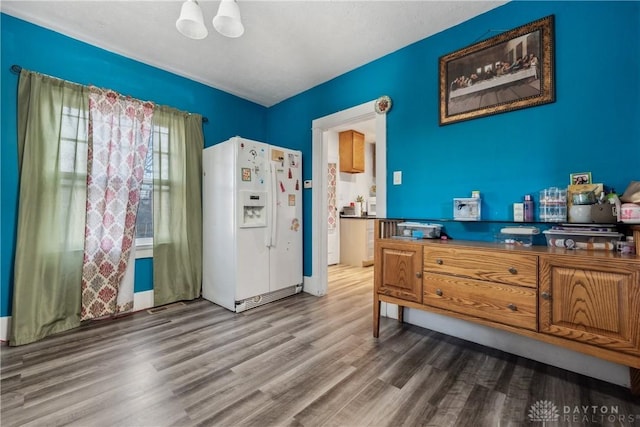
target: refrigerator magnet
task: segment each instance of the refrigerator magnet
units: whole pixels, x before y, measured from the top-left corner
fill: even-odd
[[[281,180],[280,182],[280,186],[281,192],[285,192],[286,191],[283,183],[282,182]]]
[[[242,168],[242,181],[251,181],[251,168]]]
[[[295,194],[289,194],[288,197],[288,205],[291,206],[295,206],[296,204],[296,198]]]
[[[284,151],[275,149],[272,149],[271,156],[271,160],[274,161],[282,163],[284,163]]]
[[[289,168],[288,173],[288,178],[291,179],[292,179],[292,173],[291,168]]]
[[[291,225],[290,229],[296,232],[299,230],[300,226],[299,220],[296,218],[294,218],[291,223]]]

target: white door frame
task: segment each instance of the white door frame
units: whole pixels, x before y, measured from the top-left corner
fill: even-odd
[[[326,166],[328,162],[328,144],[324,134],[328,130],[341,125],[360,122],[375,119],[376,133],[376,208],[378,217],[386,217],[386,114],[376,114],[375,109],[375,100],[374,100],[312,121],[312,207],[312,276],[305,277],[304,291],[317,296],[326,295],[328,279],[327,274],[327,212],[328,206],[327,195],[327,179]]]

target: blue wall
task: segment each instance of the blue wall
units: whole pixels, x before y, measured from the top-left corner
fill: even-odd
[[[536,201],[539,190],[552,186],[566,187],[571,172],[592,171],[594,182],[601,182],[622,192],[631,180],[640,180],[640,2],[510,2],[510,3],[384,57],[272,107],[268,113],[268,137],[271,142],[303,150],[304,179],[311,179],[311,121],[388,94],[394,103],[387,117],[387,217],[418,218],[451,218],[453,197],[470,197],[471,190],[480,190],[483,200],[483,219],[502,220],[512,219],[512,203],[521,201],[524,194],[533,194]],[[439,126],[438,58],[476,42],[491,29],[507,30],[552,14],[555,18],[555,71],[556,99],[554,103],[443,126]],[[445,228],[456,238],[484,239],[493,237],[491,225],[447,223]],[[311,275],[311,193],[307,191],[304,199],[305,275]],[[403,185],[393,187],[391,171],[403,171]]]
[[[403,185],[394,187],[388,174],[388,217],[423,218],[451,217],[452,198],[469,196],[472,189],[482,191],[484,219],[510,220],[512,203],[549,186],[566,186],[570,172],[592,171],[594,180],[622,191],[631,180],[640,180],[640,63],[640,2],[523,2],[515,1],[386,56],[267,109],[222,92],[1,14],[2,40],[2,99],[1,159],[2,175],[0,316],[9,316],[16,220],[18,181],[15,122],[17,76],[9,72],[11,63],[76,82],[111,88],[129,95],[205,115],[211,122],[203,126],[207,147],[236,134],[304,151],[303,179],[312,179],[311,121],[388,94],[394,102],[387,120],[387,171],[403,170]],[[555,103],[439,127],[438,122],[438,57],[479,41],[489,30],[508,30],[551,14],[555,15]],[[311,275],[311,192],[304,193],[305,276]],[[490,237],[491,233],[484,224],[447,224],[448,231],[460,238]],[[152,260],[139,260],[136,265],[136,291],[151,289]]]
[[[16,102],[18,76],[10,71],[10,65],[16,64],[28,69],[82,84],[90,84],[111,89],[141,99],[201,114],[210,120],[203,126],[205,145],[209,146],[233,136],[238,135],[258,140],[266,140],[266,108],[218,90],[89,45],[1,13],[1,64],[0,68],[2,113],[1,120],[1,213],[0,229],[1,235],[0,316],[10,316],[12,282],[17,220],[18,172],[16,122]],[[136,262],[135,291],[152,290],[152,259],[141,259]]]

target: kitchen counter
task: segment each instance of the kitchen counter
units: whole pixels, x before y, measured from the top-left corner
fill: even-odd
[[[362,216],[348,215],[340,214],[340,218],[349,219],[375,219],[378,218],[374,215],[366,215]]]
[[[365,267],[373,264],[374,244],[374,229],[375,217],[365,216],[341,216],[340,223],[340,263],[360,267]]]

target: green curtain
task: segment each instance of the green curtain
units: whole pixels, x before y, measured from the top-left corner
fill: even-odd
[[[181,300],[191,300],[200,297],[202,278],[202,218],[201,197],[202,153],[204,145],[202,130],[202,116],[195,114],[189,114],[164,106],[157,106],[154,115],[153,151],[154,189],[153,197],[154,227],[153,267],[154,305],[158,306]]]
[[[86,196],[88,105],[88,93],[85,87],[22,69],[20,76],[18,91],[18,133],[20,180],[17,235],[14,272],[12,319],[9,345],[20,345],[33,342],[51,334],[80,326],[80,292],[83,258]]]

